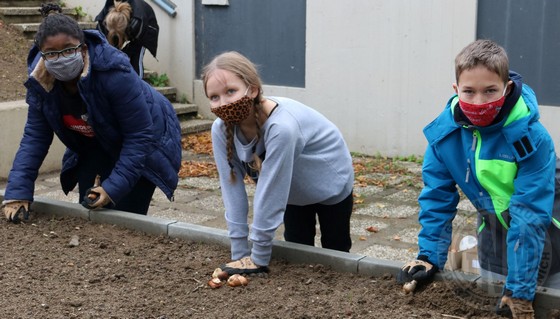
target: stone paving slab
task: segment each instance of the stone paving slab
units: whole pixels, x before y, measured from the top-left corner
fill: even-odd
[[[401,261],[405,261],[414,257],[417,250],[415,241],[409,239],[398,242],[392,241],[392,234],[398,235],[403,229],[403,220],[412,233],[418,229],[416,219],[417,209],[412,206],[399,204],[404,201],[401,195],[396,201],[399,205],[392,205],[389,201],[382,204],[373,203],[360,207],[356,207],[351,220],[351,231],[353,246],[351,252]],[[183,179],[175,193],[174,202],[170,202],[158,188],[152,199],[149,210],[148,215],[166,220],[172,220],[225,230],[224,207],[221,199],[219,181],[215,178],[200,177]],[[66,195],[60,190],[58,172],[40,175],[36,183],[35,197],[70,203],[78,203],[78,194],[77,189]],[[275,239],[283,241],[283,226],[276,233]],[[371,226],[376,227],[380,230],[379,233],[370,233],[365,229]],[[247,190],[251,200],[254,193],[254,186],[250,185]],[[317,228],[316,246],[320,246],[320,232]],[[411,192],[403,195],[410,195],[407,201],[414,202],[414,194]],[[0,190],[4,191],[6,181],[0,181]],[[364,190],[364,194],[371,194],[372,187]],[[404,236],[400,234],[402,238],[412,238],[413,235]],[[396,246],[386,250],[386,245]],[[360,193],[361,189],[356,189],[356,193]],[[39,212],[39,207],[32,207]],[[252,210],[249,217],[252,218]]]

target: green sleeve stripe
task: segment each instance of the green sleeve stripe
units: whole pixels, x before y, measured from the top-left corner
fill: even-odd
[[[507,230],[509,229],[509,227],[503,218],[502,214],[503,210],[502,212],[496,212],[496,215],[501,225]]]
[[[477,233],[481,233],[482,231],[485,227],[486,226],[484,218],[482,218],[482,222],[477,231]]]
[[[553,217],[552,220],[553,225],[558,228],[560,229],[560,221]]]

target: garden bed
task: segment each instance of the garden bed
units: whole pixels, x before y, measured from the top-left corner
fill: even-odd
[[[413,294],[405,295],[391,274],[375,277],[337,272],[319,264],[289,264],[280,260],[272,260],[270,275],[250,277],[248,286],[211,289],[207,284],[215,268],[229,259],[229,251],[221,246],[150,235],[116,226],[93,223],[84,219],[34,214],[28,223],[14,224],[3,221],[0,227],[0,247],[3,257],[0,262],[1,318],[273,318],[493,318],[494,298],[485,298],[475,285],[449,282],[436,282]]]

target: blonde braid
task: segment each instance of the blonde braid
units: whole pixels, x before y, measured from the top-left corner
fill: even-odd
[[[230,167],[230,181],[235,184],[236,178],[234,168],[232,163],[233,157],[234,135],[234,125],[230,123],[225,123],[226,127],[227,153],[228,164]]]
[[[256,152],[256,147],[261,137],[261,132],[259,122],[258,120],[259,116],[258,112],[259,108],[262,108],[262,105],[258,102],[256,102],[258,97],[255,100],[255,118],[257,129],[257,137],[255,143],[254,151],[252,155],[253,159],[254,167],[260,174],[262,166],[262,161],[261,159]]]

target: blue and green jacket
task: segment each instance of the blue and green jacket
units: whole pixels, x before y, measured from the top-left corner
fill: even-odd
[[[452,222],[456,214],[460,188],[476,208],[479,214],[479,260],[483,269],[507,274],[506,289],[513,291],[513,297],[529,300],[534,298],[539,264],[548,228],[551,222],[554,197],[555,155],[554,144],[549,134],[539,121],[538,104],[533,90],[528,85],[523,85],[518,74],[510,71],[510,78],[513,82],[513,89],[507,97],[504,108],[508,107],[509,113],[488,127],[476,127],[460,120],[457,95],[453,96],[448,102],[444,111],[423,130],[429,144],[425,154],[422,174],[425,185],[419,197],[419,221],[422,227],[419,236],[419,255],[425,256],[431,262],[443,270],[452,236]]]

